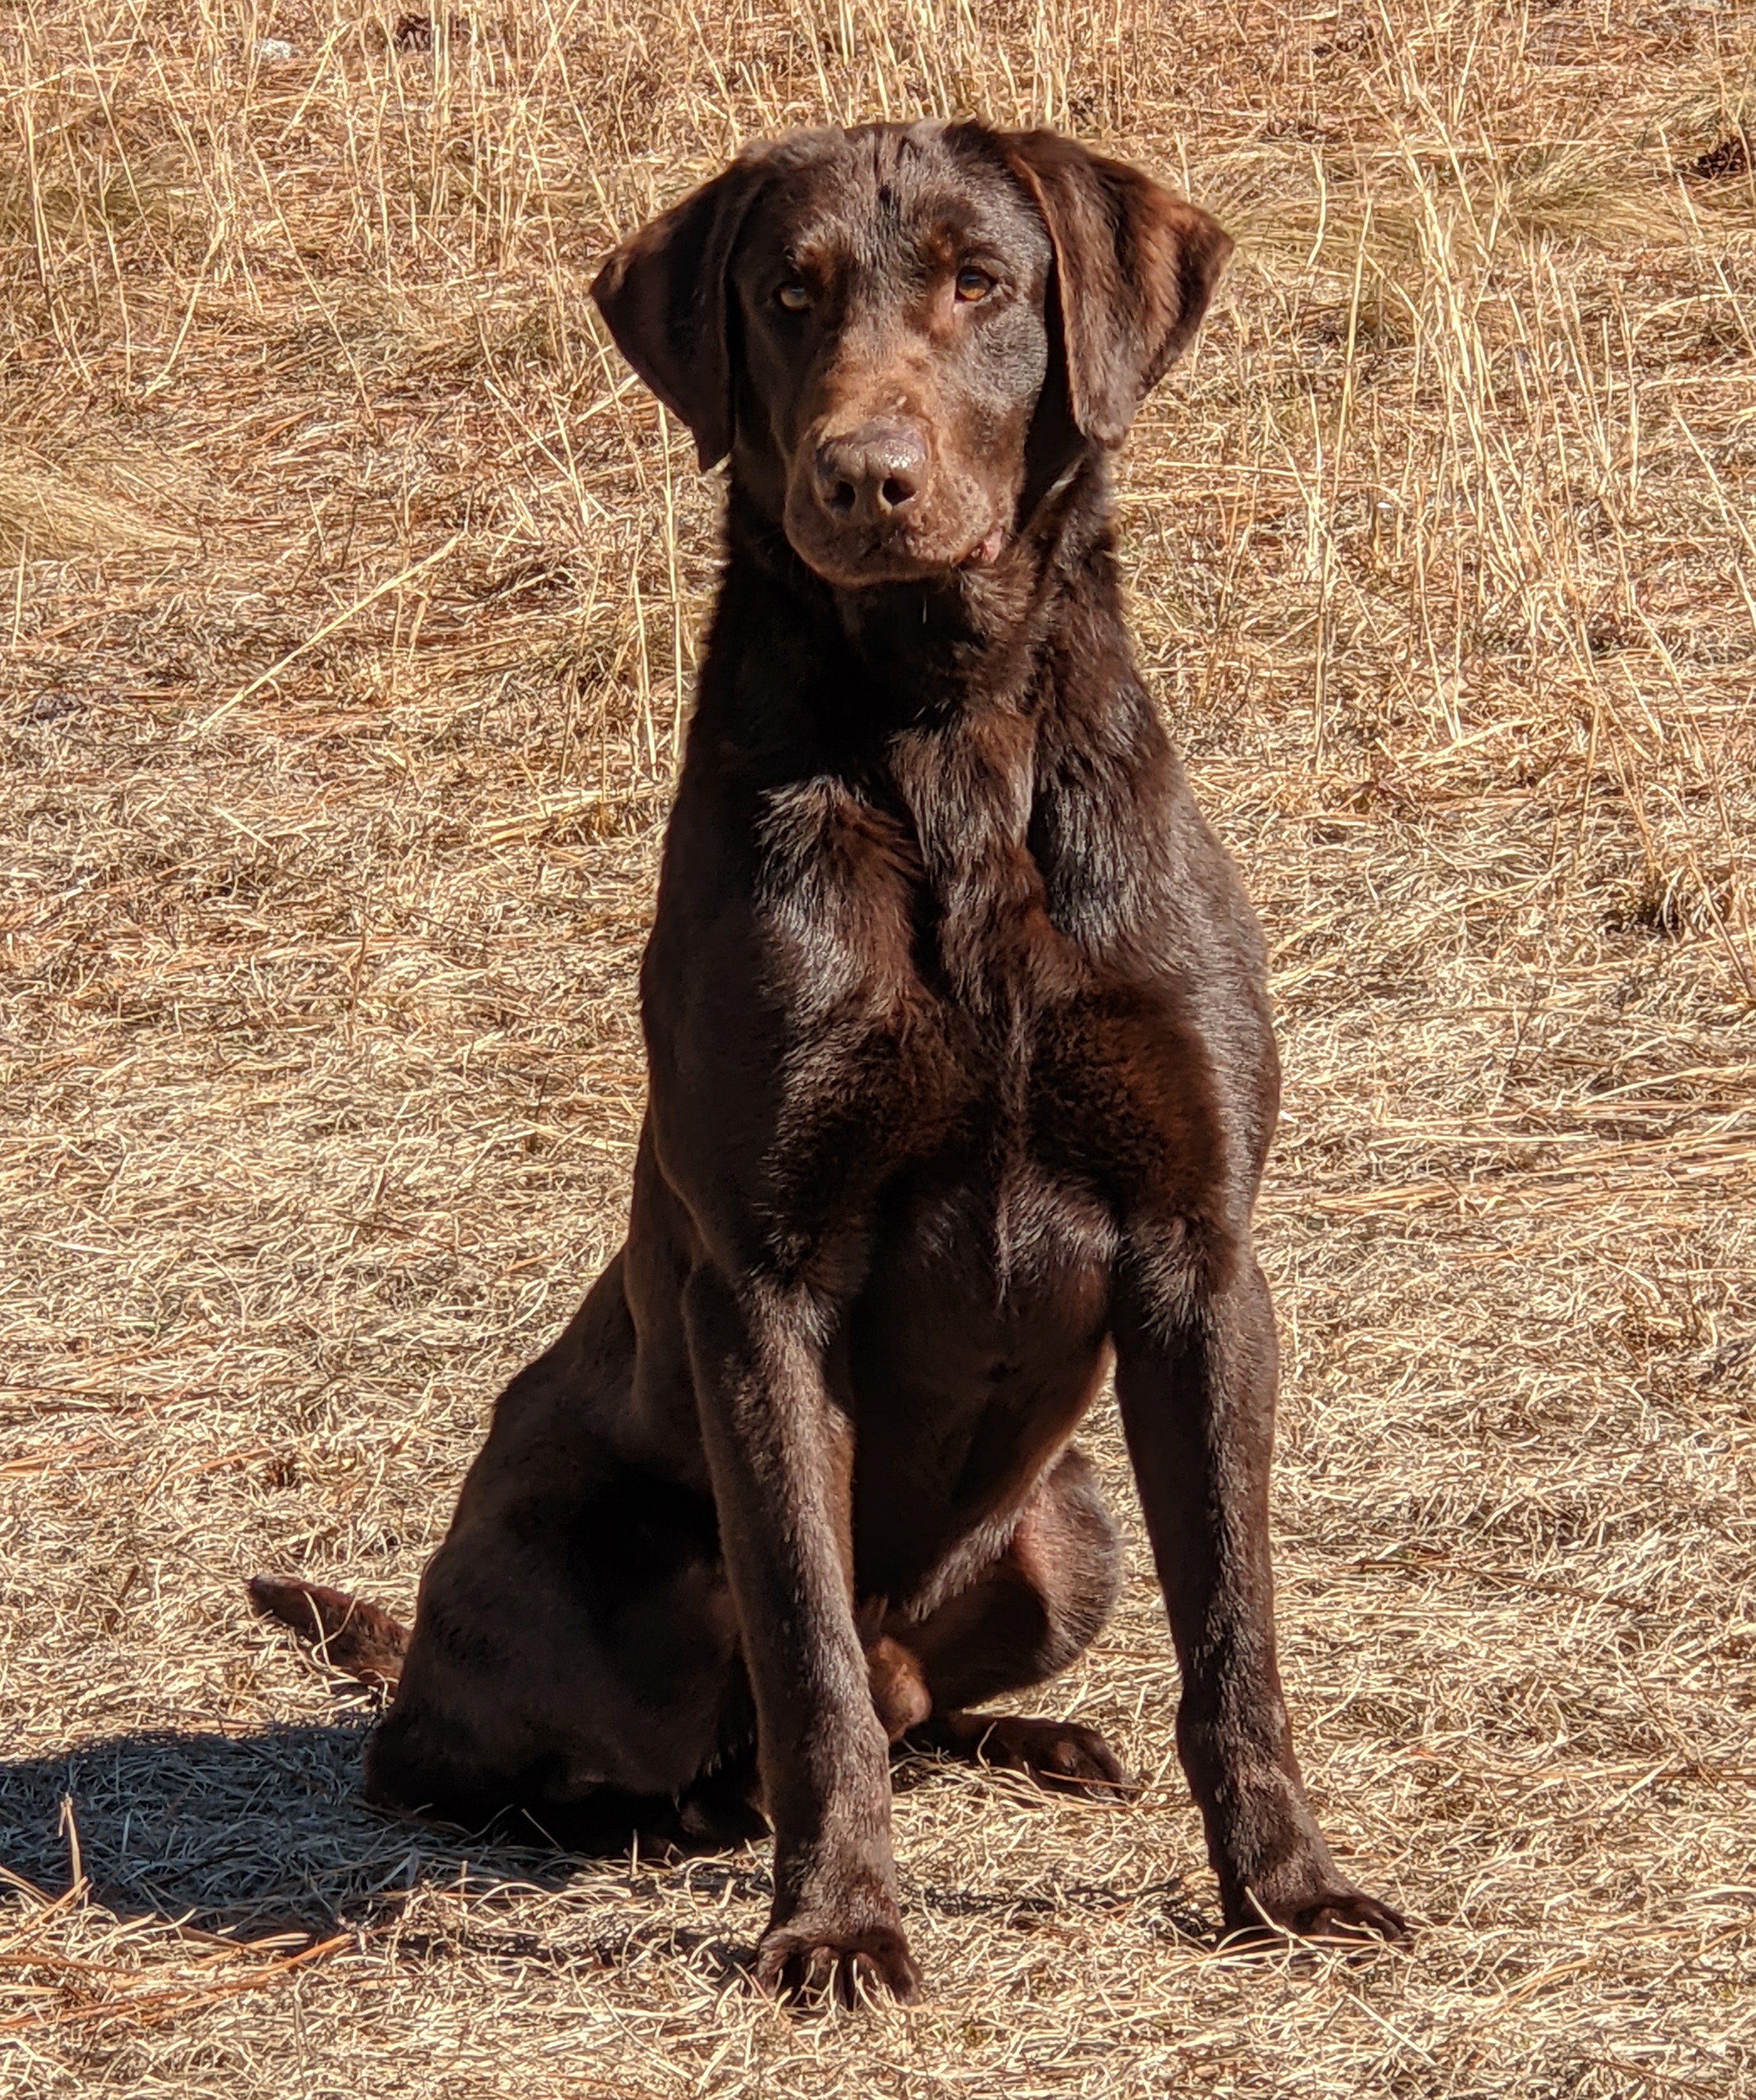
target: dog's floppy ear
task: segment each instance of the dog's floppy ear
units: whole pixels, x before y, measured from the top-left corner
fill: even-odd
[[[712,468],[730,451],[733,439],[733,385],[730,332],[728,268],[738,232],[761,179],[763,155],[744,157],[629,238],[609,256],[590,290],[620,351],[666,408],[680,418],[694,435],[702,469]]]
[[[1079,432],[1108,446],[1119,443],[1143,398],[1185,350],[1199,324],[1233,242],[1211,216],[1140,172],[1045,130],[1004,135],[1001,141],[1009,165],[1035,197],[1052,240],[1069,407]]]

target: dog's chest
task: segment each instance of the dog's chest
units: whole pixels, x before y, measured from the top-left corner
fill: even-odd
[[[1167,1127],[1189,1122],[1175,1070],[1189,1048],[1167,986],[1130,976],[1056,915],[1055,891],[1089,892],[1093,884],[1044,858],[1045,838],[1105,836],[1103,811],[1087,810],[1079,823],[1042,823],[1026,726],[1004,717],[960,737],[903,748],[880,793],[828,777],[793,786],[771,801],[765,834],[765,902],[788,1009],[783,1137],[795,1149],[821,1120],[859,1130],[863,1170],[878,1176],[902,1162],[960,1152],[973,1185],[991,1191],[991,1232],[1004,1244],[1014,1220],[1039,1206],[1045,1177],[1090,1182],[1086,1162],[1155,1154]]]
[[[777,933],[789,950],[788,979],[801,1021],[863,1017],[875,1031],[936,1039],[942,1051],[961,1042],[966,1055],[998,1025],[1013,1038],[1029,1012],[1075,996],[1086,969],[1074,943],[1049,915],[1045,872],[1031,844],[1035,788],[1029,728],[1015,717],[995,715],[960,725],[956,732],[898,737],[877,779],[857,783],[829,774],[792,784],[770,796],[761,836],[765,899]]]

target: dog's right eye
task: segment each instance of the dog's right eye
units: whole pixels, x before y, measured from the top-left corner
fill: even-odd
[[[778,302],[788,311],[803,311],[810,307],[810,300],[808,287],[795,280],[782,285],[775,294]]]

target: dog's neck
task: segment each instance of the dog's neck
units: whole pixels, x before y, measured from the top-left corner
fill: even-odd
[[[850,589],[832,585],[811,571],[790,546],[780,526],[734,480],[728,498],[726,589],[733,595],[748,586],[766,600],[769,621],[786,631],[788,646],[813,659],[823,701],[845,727],[856,712],[880,737],[992,708],[1028,716],[1036,712],[1060,629],[1066,624],[1074,579],[1084,574],[1086,590],[1112,593],[1107,457],[1091,449],[1041,496],[993,567],[964,568],[942,577]]]

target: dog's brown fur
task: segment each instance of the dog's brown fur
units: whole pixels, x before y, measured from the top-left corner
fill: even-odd
[[[756,1973],[770,1987],[916,1989],[890,1859],[887,1744],[906,1736],[1100,1789],[1122,1775],[1093,1731],[969,1710],[1053,1676],[1097,1633],[1117,1584],[1116,1539],[1073,1435],[1110,1362],[1184,1676],[1177,1733],[1231,1928],[1396,1933],[1401,1921],[1339,1874],[1306,1806],[1276,1670],[1267,1523],[1276,1337],[1250,1220],[1277,1099],[1259,936],[1229,861],[1202,823],[1132,660],[1110,547],[1109,461],[1140,400],[1193,335],[1230,244],[1211,218],[1143,177],[1049,135],[926,124],[815,134],[752,152],[620,249],[594,289],[616,342],[713,461],[731,456],[726,563],[668,840],[642,995],[651,1082],[627,1242],[561,1339],[509,1387],[423,1586],[413,1634],[311,1585],[259,1583],[258,1599],[360,1674],[401,1680],[367,1758],[375,1798],[472,1822],[516,1806],[563,1843],[656,1832],[684,1842],[748,1832],[756,1788],[776,1834],[775,1897]]]

